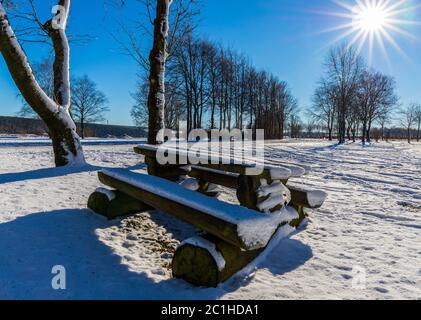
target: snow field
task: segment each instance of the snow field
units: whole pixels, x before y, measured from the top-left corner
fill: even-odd
[[[421,292],[421,145],[401,142],[373,144],[364,148],[357,143],[338,147],[323,141],[289,141],[268,143],[265,150],[266,158],[273,164],[287,162],[314,168],[311,173],[292,182],[328,192],[328,198],[321,209],[310,212],[310,219],[306,227],[281,241],[251,266],[251,277],[243,273],[215,289],[195,288],[182,281],[172,279],[169,267],[175,248],[184,240],[197,234],[197,230],[161,213],[142,213],[124,220],[107,221],[85,209],[89,195],[99,187],[96,171],[103,168],[127,168],[142,172],[141,156],[134,154],[130,145],[85,145],[86,160],[91,166],[69,169],[53,169],[51,150],[48,146],[13,147],[0,147],[0,294],[0,298],[105,299],[378,299],[420,299]],[[56,265],[66,266],[67,290],[57,292],[51,288],[51,268]],[[355,275],[364,270],[365,283],[355,286]],[[236,201],[234,192],[223,192],[223,200]]]

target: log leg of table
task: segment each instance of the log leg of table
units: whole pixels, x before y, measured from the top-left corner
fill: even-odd
[[[257,206],[258,204],[258,198],[257,191],[261,185],[261,181],[260,177],[254,176],[250,176],[240,175],[238,178],[238,182],[237,197],[241,205],[247,208],[254,210],[259,211]]]
[[[199,188],[198,192],[203,193],[201,194],[206,194],[209,187],[210,183],[208,183],[208,182],[201,179],[197,179],[197,180],[199,184]]]
[[[110,220],[120,217],[138,213],[146,211],[151,209],[150,207],[143,203],[119,191],[115,190],[109,190],[114,195],[114,199],[110,199],[107,195],[101,192],[95,192],[89,197],[88,204],[88,208],[97,213],[104,216]]]
[[[210,189],[212,186],[212,184],[204,180],[200,179],[198,179],[199,184],[199,188],[198,192],[199,192],[209,197],[214,198],[219,197],[217,196],[221,193],[218,190],[214,191],[210,190]]]
[[[227,280],[254,260],[258,255],[262,253],[264,249],[249,251],[244,251],[237,247],[227,243],[217,238],[207,234],[203,236],[200,240],[204,241],[216,249],[217,253],[223,258],[224,264],[223,268],[220,267],[213,254],[203,246],[194,244],[195,239],[188,240],[178,248],[174,256],[172,264],[173,276],[177,278],[182,279],[196,286],[209,287],[216,287]]]
[[[289,205],[292,206],[298,213],[299,214],[299,218],[292,221],[291,221],[290,225],[293,227],[297,227],[307,218],[307,214],[305,212],[305,208],[301,205],[299,205],[292,203]]]

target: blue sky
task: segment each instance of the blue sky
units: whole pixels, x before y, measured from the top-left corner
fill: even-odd
[[[340,35],[340,31],[324,33],[322,31],[346,22],[346,18],[323,14],[319,12],[344,12],[346,11],[331,0],[203,0],[201,7],[201,19],[198,30],[206,38],[223,43],[249,56],[258,68],[269,70],[283,80],[288,82],[302,109],[311,105],[311,96],[322,73],[322,63],[332,41]],[[130,111],[133,101],[129,93],[135,91],[138,68],[129,57],[121,55],[116,44],[110,34],[116,27],[116,19],[120,14],[103,6],[103,0],[74,0],[71,19],[71,27],[78,33],[89,33],[94,39],[85,45],[72,45],[71,68],[72,75],[88,75],[98,83],[99,88],[108,95],[111,110],[106,116],[111,124],[131,125]],[[405,104],[415,101],[421,102],[421,40],[408,38],[398,34],[394,34],[396,40],[408,58],[405,58],[390,45],[386,46],[389,59],[389,64],[376,45],[374,49],[372,66],[382,72],[396,77],[401,102]],[[2,58],[0,58],[0,115],[13,115],[20,109],[20,102],[16,97],[17,91],[8,73]],[[31,61],[36,61],[46,55],[46,49],[36,45],[24,46]],[[139,15],[134,0],[129,0],[129,6],[123,14],[125,19],[133,19]],[[404,19],[421,21],[421,9],[414,9],[405,13]],[[420,35],[421,26],[407,25],[404,29],[414,35]],[[421,0],[406,0],[406,7],[421,5]],[[347,3],[355,5],[355,0],[342,0]],[[362,52],[367,56],[367,48]]]

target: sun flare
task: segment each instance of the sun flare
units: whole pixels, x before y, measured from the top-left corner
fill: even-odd
[[[405,53],[399,45],[397,40],[398,36],[413,39],[417,39],[413,34],[408,31],[408,28],[415,25],[421,26],[420,21],[407,20],[407,16],[421,7],[420,2],[416,5],[410,5],[415,2],[408,0],[331,0],[342,8],[342,12],[324,12],[324,14],[345,19],[344,23],[324,31],[327,32],[343,31],[331,44],[347,40],[349,46],[353,46],[357,48],[359,52],[364,48],[368,46],[368,52],[369,62],[371,63],[373,59],[373,52],[375,47],[379,48],[388,61],[388,47],[392,47],[405,57]]]
[[[386,28],[387,20],[388,16],[387,11],[383,8],[379,6],[370,6],[363,8],[358,7],[355,11],[356,11],[355,17],[354,19],[355,27],[369,32],[378,32]]]

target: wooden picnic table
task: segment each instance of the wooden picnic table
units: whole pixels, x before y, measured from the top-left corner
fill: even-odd
[[[122,169],[105,170],[98,173],[100,181],[113,189],[100,188],[89,197],[88,208],[111,219],[152,209],[160,210],[194,226],[206,234],[182,241],[175,253],[172,263],[173,275],[196,285],[214,287],[228,279],[260,255],[278,230],[283,227],[297,227],[306,217],[305,208],[319,208],[327,197],[324,192],[289,185],[290,179],[303,176],[308,170],[296,165],[287,164],[283,166],[245,161],[228,161],[212,152],[204,155],[189,156],[189,151],[181,149],[168,148],[163,152],[177,159],[176,164],[159,164],[157,158],[157,153],[163,151],[159,146],[141,145],[134,148],[135,152],[144,156],[149,175],[141,174]],[[215,199],[214,185],[236,190],[240,206]]]

